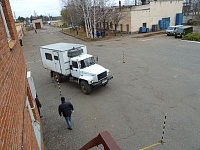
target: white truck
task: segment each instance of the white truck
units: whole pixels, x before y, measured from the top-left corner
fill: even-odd
[[[51,77],[56,76],[59,82],[61,82],[63,76],[69,76],[69,81],[78,83],[83,93],[88,94],[90,94],[92,90],[92,87],[97,87],[102,85],[106,85],[113,77],[112,75],[109,75],[109,70],[97,64],[95,60],[95,57],[89,54],[87,54],[87,50],[86,46],[80,44],[64,43],[57,43],[53,44],[47,45],[40,47],[40,51],[43,64],[44,68],[50,70]],[[97,56],[97,60],[98,62],[98,58]]]

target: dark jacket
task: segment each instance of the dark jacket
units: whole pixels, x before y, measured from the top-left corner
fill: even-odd
[[[70,117],[72,113],[73,109],[74,110],[73,106],[70,102],[66,101],[67,102],[62,102],[62,104],[60,104],[58,108],[59,114],[61,117],[62,115],[62,113],[64,117]]]

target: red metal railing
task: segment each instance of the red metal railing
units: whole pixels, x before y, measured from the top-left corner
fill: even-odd
[[[97,146],[102,144],[104,146],[104,150],[121,150],[112,137],[108,131],[105,131],[101,133],[100,134],[85,145],[81,148],[78,150],[87,150],[94,147],[98,147]]]

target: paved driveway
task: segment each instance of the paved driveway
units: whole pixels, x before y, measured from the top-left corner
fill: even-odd
[[[156,146],[152,149],[173,150],[195,150],[200,149],[200,50],[200,44],[182,41],[171,36],[161,35],[145,38],[132,38],[132,35],[121,38],[103,41],[87,43],[65,35],[59,32],[59,29],[46,26],[44,30],[39,30],[37,35],[31,30],[23,39],[24,44],[23,48],[24,54],[27,64],[27,69],[31,71],[42,106],[41,112],[44,116],[42,120],[45,148],[47,150],[77,150],[97,135],[101,131],[108,130],[116,141],[119,146],[124,150],[133,150],[141,148],[157,143],[161,138],[164,118],[164,114],[167,113],[167,118],[164,138],[165,144]],[[84,95],[76,84],[66,81],[61,84],[63,95],[73,103],[75,110],[72,116],[73,131],[69,131],[64,118],[60,117],[57,109],[60,102],[59,92],[57,85],[50,76],[49,72],[43,68],[40,56],[39,46],[59,42],[81,43],[87,45],[89,54],[99,55],[99,64],[109,69],[115,78],[109,82],[107,86],[94,89],[91,95]],[[124,50],[125,63],[122,63],[122,54]]]

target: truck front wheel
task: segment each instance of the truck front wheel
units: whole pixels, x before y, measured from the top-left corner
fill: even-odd
[[[108,83],[108,81],[103,84],[101,85],[106,86]]]
[[[85,81],[81,81],[80,86],[83,93],[88,95],[89,94],[91,93],[91,86]]]

